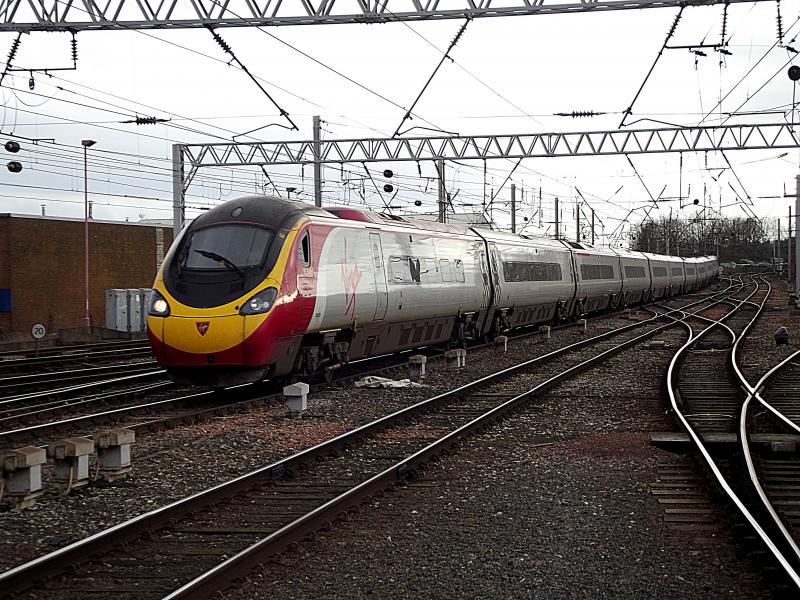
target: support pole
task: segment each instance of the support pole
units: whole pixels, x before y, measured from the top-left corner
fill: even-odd
[[[557,196],[555,199],[555,239],[558,240],[560,239],[560,227],[559,216],[560,218],[559,211],[559,200]]]
[[[789,208],[789,212],[787,240],[787,282],[791,282],[792,276],[792,208],[790,204]]]
[[[670,211],[667,230],[665,246],[665,253],[668,257],[670,254],[670,243],[671,233],[672,211],[672,207],[670,207]]]
[[[593,246],[595,243],[595,211],[592,207],[591,212],[591,242]]]
[[[314,163],[313,167],[314,181],[314,198],[315,206],[321,207],[322,203],[322,196],[321,157],[321,120],[319,115],[313,117],[313,149]]]
[[[438,210],[439,208],[438,222],[442,223],[446,223],[446,195],[444,183],[445,169],[443,160],[439,160],[436,162],[436,166],[438,177]]]
[[[516,234],[516,187],[513,182],[511,185],[511,232]]]
[[[176,239],[183,227],[185,214],[185,196],[183,184],[184,171],[184,167],[182,151],[183,147],[181,144],[173,144],[172,149],[172,165],[173,197],[173,240]]]
[[[91,319],[89,295],[89,221],[88,184],[88,145],[84,143],[84,206],[85,210],[84,221],[84,312],[84,324],[87,328],[91,328]]]
[[[581,242],[580,229],[580,207],[579,202],[576,198],[575,208],[576,214],[576,242],[579,243]]]
[[[797,193],[796,196],[794,223],[795,238],[797,238],[798,232],[800,232],[800,174],[796,178]],[[797,239],[795,239],[795,292],[798,298],[800,298],[800,271],[800,245],[797,243]]]

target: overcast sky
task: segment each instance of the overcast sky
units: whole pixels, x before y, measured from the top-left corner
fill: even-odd
[[[177,142],[220,142],[255,129],[239,140],[311,139],[312,115],[323,117],[325,138],[390,137],[463,22],[451,20],[430,23],[218,29],[219,33],[300,130],[279,128],[288,123],[265,95],[226,55],[207,30],[79,32],[76,71],[33,72],[34,91],[30,92],[30,72],[9,72],[2,86],[1,141],[10,134],[56,141],[24,146],[14,158],[24,164],[23,173],[0,175],[0,200],[3,212],[39,213],[43,203],[49,215],[83,215],[83,138],[98,141],[89,151],[89,189],[96,219],[171,218],[170,144]],[[677,8],[602,13],[474,19],[424,94],[402,129],[417,126],[464,134],[493,134],[616,129],[651,67],[677,14]],[[578,188],[610,234],[625,218],[638,223],[651,196],[666,198],[652,214],[694,215],[696,208],[678,206],[703,197],[726,216],[745,216],[740,199],[751,196],[754,210],[760,217],[782,217],[785,236],[788,207],[800,161],[798,150],[726,152],[733,169],[717,153],[686,153],[680,169],[678,154],[632,156],[634,170],[624,156],[524,160],[497,196],[493,214],[500,227],[508,227],[509,182],[518,185],[518,223],[529,217],[526,231],[553,233],[554,197],[560,197],[566,234],[574,237],[574,206]],[[786,122],[792,118],[793,85],[785,73],[795,53],[777,45],[777,14],[775,2],[729,5],[726,36],[730,57],[707,48],[704,58],[685,49],[665,50],[626,121],[631,128],[676,125]],[[374,184],[361,164],[325,168],[324,204],[389,204],[394,212],[435,211],[436,185],[433,164],[367,164]],[[259,170],[202,170],[186,196],[190,215],[217,202],[247,194],[297,188],[293,195],[313,202],[313,171],[299,166],[268,169],[272,185]],[[496,160],[447,165],[446,182],[458,211],[478,210],[506,179],[515,162]],[[23,36],[13,68],[71,67],[69,33],[36,33]],[[670,45],[720,43],[723,6],[685,8]],[[798,0],[781,2],[784,45],[799,47]],[[172,119],[167,125],[122,124],[138,115]],[[397,195],[377,193],[387,181],[381,172],[393,168]],[[555,117],[553,112],[600,111],[602,116],[578,119]],[[0,56],[6,56],[16,34],[0,33]]]

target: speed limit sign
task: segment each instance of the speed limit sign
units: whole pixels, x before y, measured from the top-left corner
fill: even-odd
[[[44,325],[39,323],[37,323],[32,326],[31,333],[34,338],[38,340],[44,338],[46,334],[46,329]]]

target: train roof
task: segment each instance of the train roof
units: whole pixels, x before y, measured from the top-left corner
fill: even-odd
[[[547,238],[543,238],[498,231],[481,229],[477,230],[473,229],[473,232],[488,241],[503,243],[509,243],[513,244],[523,242],[527,242],[541,246],[550,247],[556,249],[565,249],[564,244],[560,241]]]
[[[346,220],[385,225],[390,225],[461,235],[472,235],[472,231],[468,227],[461,225],[437,222],[386,214],[353,207],[323,207],[326,212],[338,218]]]

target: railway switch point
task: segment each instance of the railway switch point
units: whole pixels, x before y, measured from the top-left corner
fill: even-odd
[[[309,390],[309,385],[303,382],[299,382],[284,387],[283,392],[285,399],[285,404],[290,418],[299,417],[307,410],[307,397]]]
[[[409,357],[408,369],[409,371],[409,379],[412,381],[419,381],[425,376],[426,370],[426,356],[422,355],[413,355]]]
[[[72,437],[47,445],[47,455],[53,459],[54,473],[54,480],[60,492],[65,495],[75,488],[84,486],[89,483],[89,459],[94,450],[94,443],[91,439],[83,437]]]
[[[789,333],[786,327],[782,326],[777,329],[774,335],[776,345],[784,345],[788,344],[789,340]]]
[[[508,337],[506,336],[498,336],[495,341],[495,345],[498,346],[502,346],[503,350],[503,354],[507,352],[508,341]]]
[[[549,326],[542,326],[539,328],[539,332],[546,335],[546,339],[551,339],[551,327]]]
[[[112,482],[126,478],[131,469],[131,446],[135,441],[135,432],[129,429],[119,428],[100,432],[95,436],[98,460],[99,477],[108,482]]]
[[[46,463],[46,454],[44,449],[32,446],[27,446],[5,452],[2,456],[2,476],[3,496],[6,497],[14,510],[21,510],[33,506],[38,496],[42,495],[42,480],[41,473],[42,465]]]

